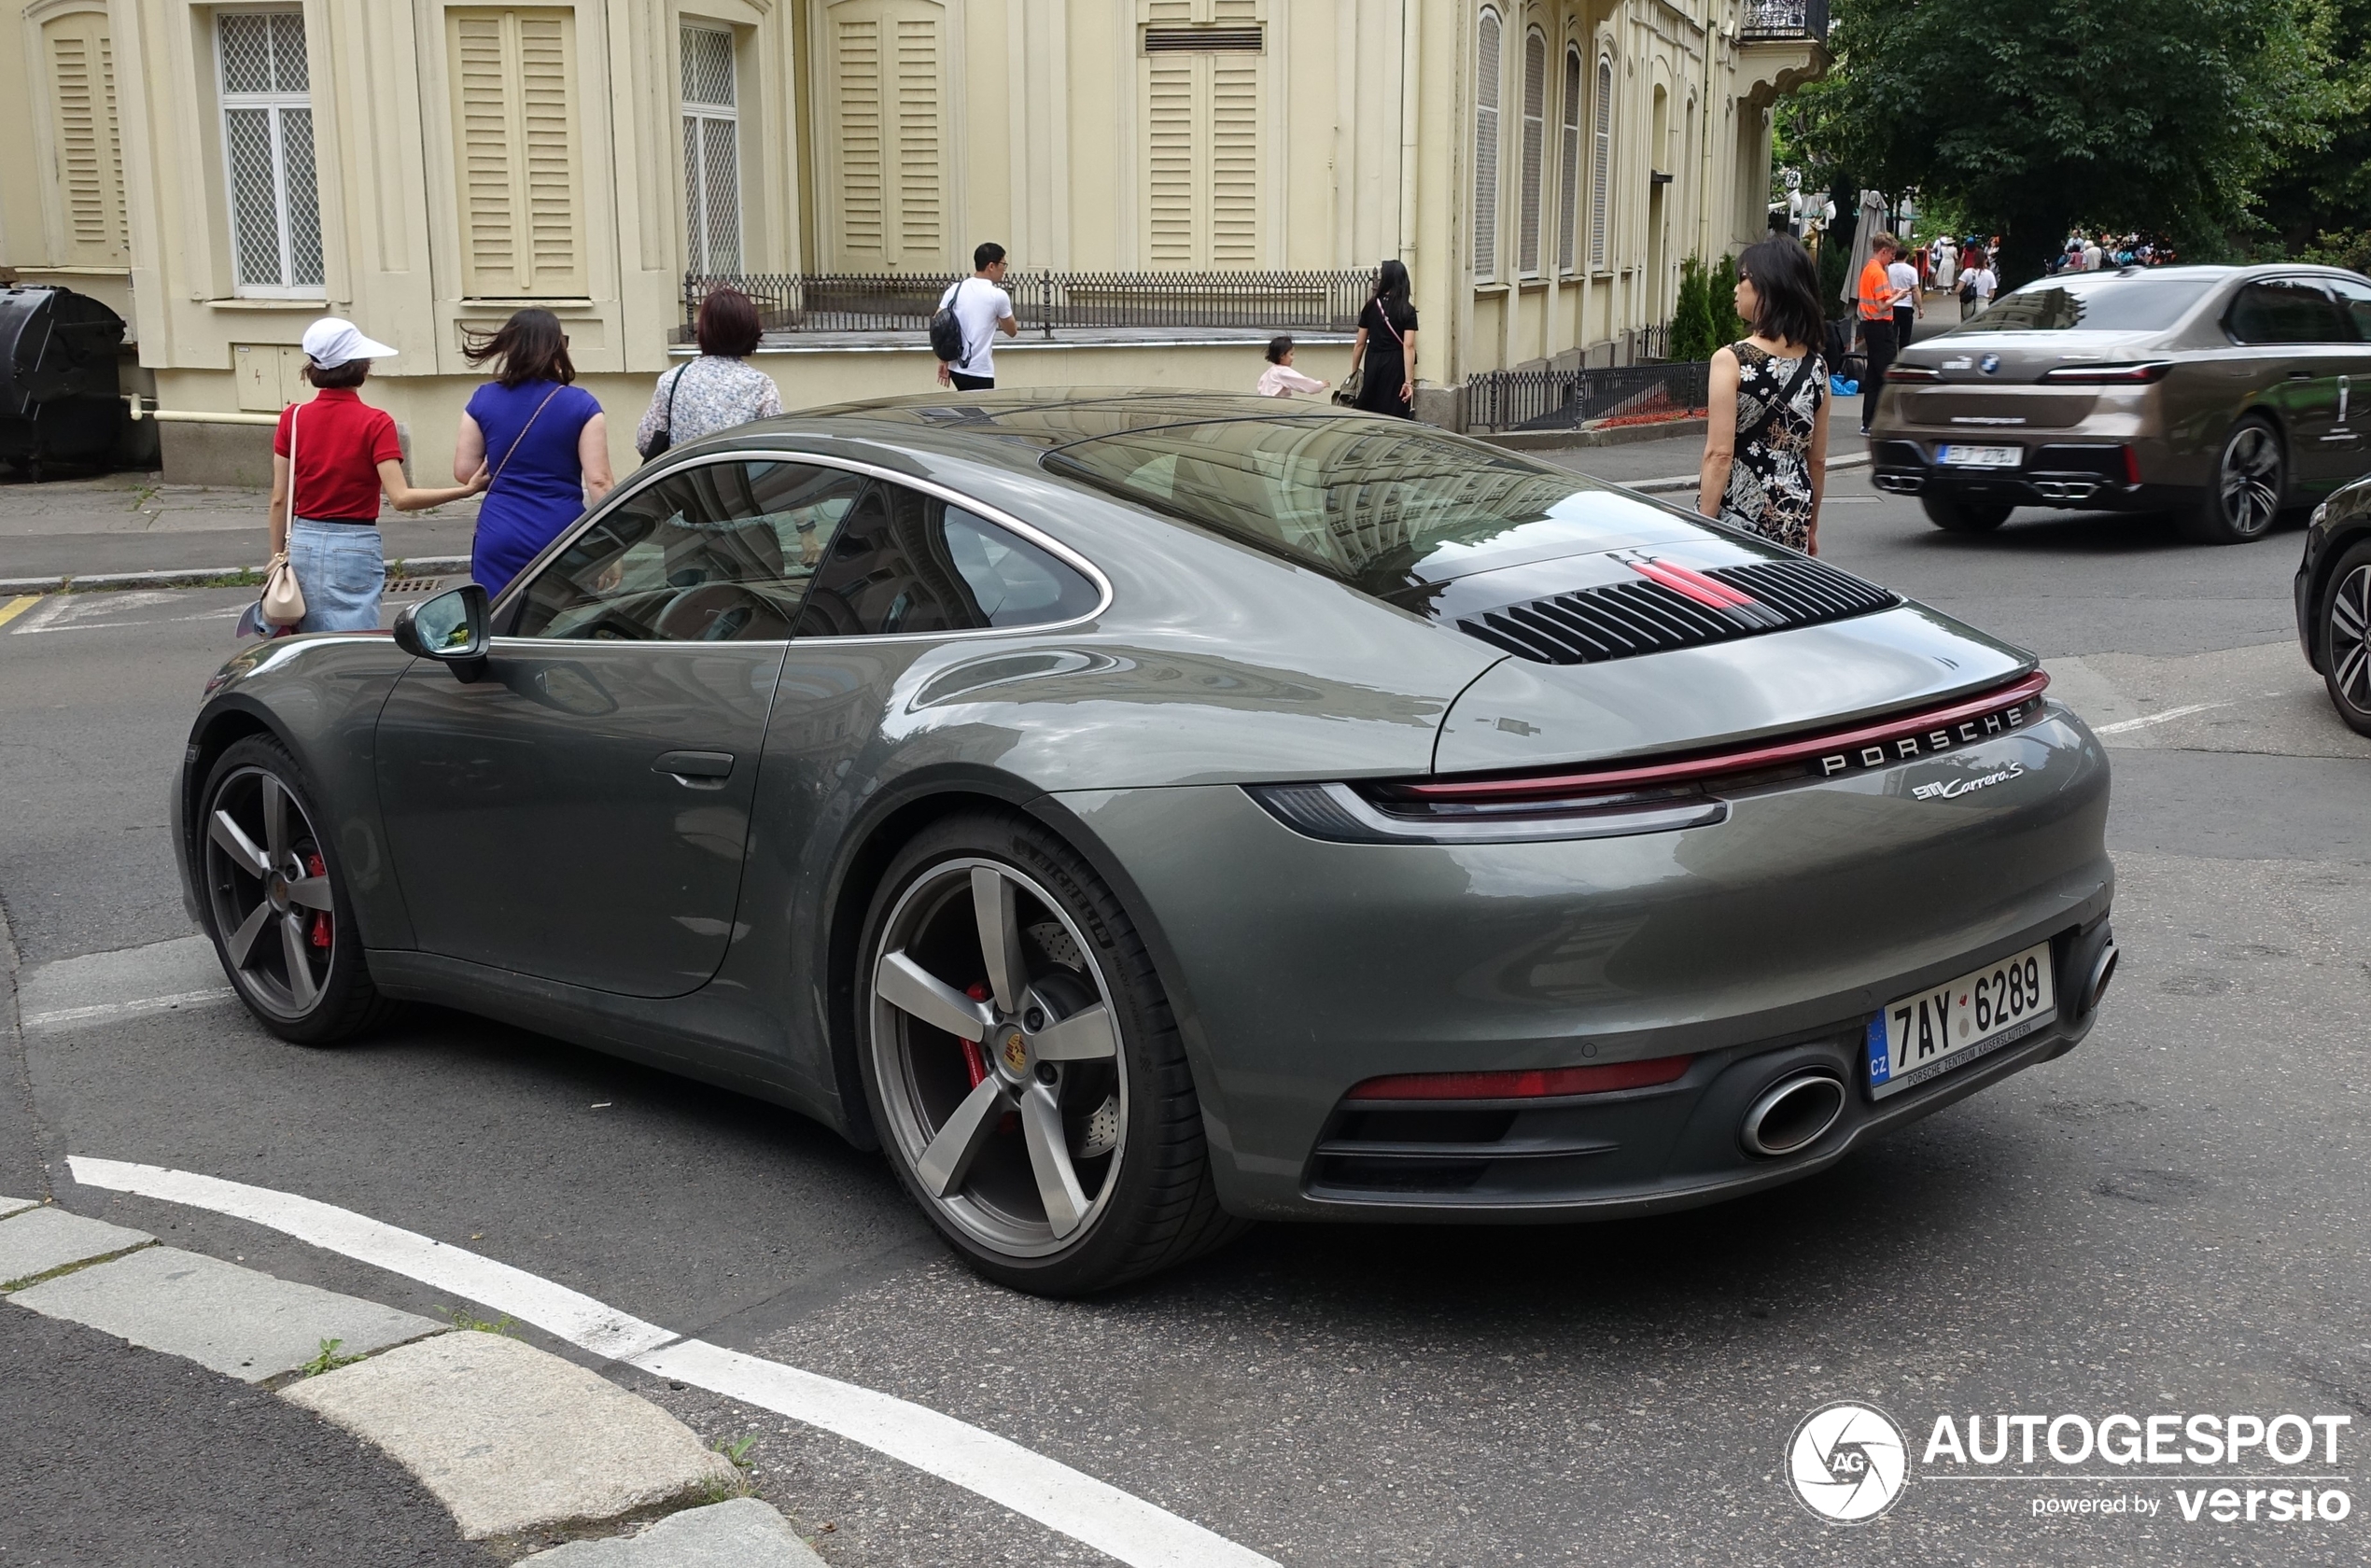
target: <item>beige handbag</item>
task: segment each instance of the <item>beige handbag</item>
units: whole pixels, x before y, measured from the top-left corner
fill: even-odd
[[[274,554],[266,568],[266,578],[260,604],[260,618],[268,624],[277,627],[294,626],[302,621],[307,610],[302,588],[286,550]],[[289,421],[289,477],[288,501],[288,525],[291,528],[298,513],[295,505],[297,417],[292,409]]]

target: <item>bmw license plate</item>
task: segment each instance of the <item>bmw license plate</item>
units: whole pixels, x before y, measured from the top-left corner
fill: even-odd
[[[1949,443],[1940,446],[1938,455],[1943,465],[1957,467],[2014,469],[2022,464],[2022,448],[2013,445],[1975,445]]]
[[[1872,1095],[1880,1099],[1964,1065],[2027,1036],[2052,1021],[2056,1014],[2050,944],[2043,943],[1940,986],[1896,1001],[1868,1025],[1867,1041]]]

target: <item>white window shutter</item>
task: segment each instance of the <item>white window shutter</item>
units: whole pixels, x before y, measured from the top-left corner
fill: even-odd
[[[942,58],[940,21],[934,12],[927,16],[901,16],[896,21],[896,135],[898,259],[906,265],[941,266],[950,248],[945,221],[941,80]]]
[[[561,7],[449,11],[448,21],[462,229],[464,295],[483,298],[578,298],[588,292],[577,149],[573,12]]]
[[[1191,0],[1152,0],[1143,9],[1143,58],[1144,189],[1143,256],[1147,265],[1161,270],[1243,269],[1258,266],[1262,257],[1263,213],[1265,29],[1259,0],[1217,0],[1206,26],[1197,24]]]
[[[1613,68],[1610,59],[1601,57],[1597,70],[1593,154],[1592,173],[1591,265],[1594,273],[1607,270],[1607,235],[1609,213],[1609,187],[1611,164]]]
[[[1578,49],[1568,49],[1564,59],[1559,201],[1559,271],[1570,274],[1576,268],[1580,148],[1580,107],[1583,78],[1581,58]]]
[[[1501,52],[1501,22],[1496,11],[1485,8],[1479,19],[1477,44],[1473,223],[1473,272],[1478,281],[1494,279],[1497,271],[1496,244],[1498,222]]]
[[[122,265],[128,261],[121,150],[108,21],[102,13],[82,12],[53,19],[40,29],[49,75],[52,140],[66,254],[60,259],[67,265]]]
[[[1526,33],[1524,48],[1521,186],[1519,217],[1519,269],[1525,276],[1535,276],[1540,272],[1541,207],[1544,156],[1546,42],[1537,29]]]

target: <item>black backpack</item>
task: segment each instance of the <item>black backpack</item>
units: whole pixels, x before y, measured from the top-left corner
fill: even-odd
[[[929,318],[928,332],[933,354],[942,362],[952,364],[964,360],[968,355],[961,326],[953,308],[960,299],[961,287],[969,279],[958,281],[946,298],[946,302]]]

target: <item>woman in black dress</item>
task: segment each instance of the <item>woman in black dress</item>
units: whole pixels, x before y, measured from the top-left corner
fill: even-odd
[[[1366,411],[1411,419],[1418,319],[1410,298],[1410,287],[1407,268],[1396,259],[1382,262],[1370,298],[1361,312],[1353,353],[1352,374],[1361,376],[1354,406]]]
[[[1706,439],[1701,471],[1698,511],[1801,553],[1818,554],[1817,528],[1824,488],[1829,413],[1826,364],[1816,347],[1822,332],[1822,310],[1815,266],[1803,247],[1790,236],[1775,235],[1747,248],[1739,259],[1734,307],[1751,328],[1751,336],[1714,352],[1708,372]]]

